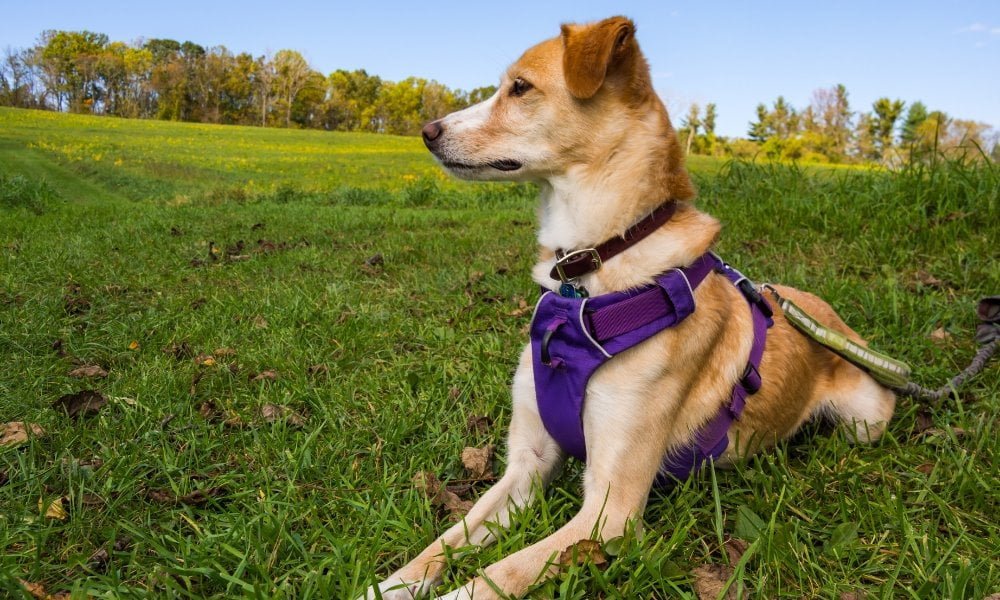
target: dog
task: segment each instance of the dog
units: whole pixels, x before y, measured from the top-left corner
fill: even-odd
[[[857,443],[878,440],[893,415],[896,396],[866,373],[798,333],[778,310],[768,320],[763,356],[753,368],[757,315],[767,302],[750,301],[762,288],[747,289],[746,279],[728,275],[710,252],[720,233],[720,222],[694,207],[695,190],[684,167],[684,154],[665,108],[652,87],[649,68],[636,40],[634,23],[623,16],[592,23],[562,25],[561,34],[529,48],[504,74],[493,97],[424,126],[423,141],[446,171],[464,180],[535,182],[540,187],[538,259],[531,275],[551,299],[586,291],[592,300],[657,285],[665,274],[683,272],[685,284],[698,260],[717,261],[697,287],[689,286],[695,309],[679,322],[618,353],[594,370],[585,386],[585,403],[578,418],[585,443],[582,508],[571,520],[549,536],[489,566],[473,581],[439,598],[479,600],[523,596],[531,586],[559,571],[553,557],[582,539],[608,540],[639,526],[650,491],[667,458],[686,447],[727,405],[750,370],[759,372],[759,389],[751,389],[741,414],[725,427],[716,465],[724,466],[791,436],[804,422],[819,415],[840,422]],[[536,387],[536,377],[546,372],[538,356],[546,331],[536,332],[537,311],[530,343],[521,354],[512,385],[513,407],[507,446],[507,467],[502,477],[473,506],[462,522],[455,524],[418,555],[362,597],[398,600],[429,596],[441,578],[447,548],[489,544],[496,528],[508,526],[511,511],[525,509],[566,460],[567,450],[552,433]],[[833,329],[863,344],[825,302],[810,294],[782,286],[767,286],[770,292],[787,297]],[[666,203],[670,217],[608,259],[588,256],[603,241],[628,237]],[[580,252],[597,268],[564,282],[556,263]]]

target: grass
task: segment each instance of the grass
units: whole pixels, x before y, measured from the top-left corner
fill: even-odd
[[[82,597],[279,598],[350,598],[427,545],[449,522],[410,481],[415,473],[427,470],[448,481],[466,478],[459,457],[463,446],[498,445],[498,471],[509,410],[508,385],[529,316],[516,310],[536,297],[527,272],[534,258],[531,186],[470,186],[443,179],[415,139],[103,119],[0,109],[0,421],[36,422],[45,432],[17,448],[0,448],[0,591],[27,598],[19,579]],[[885,438],[875,446],[850,446],[842,434],[816,427],[730,471],[705,472],[674,491],[653,494],[640,538],[624,540],[606,571],[582,565],[531,592],[534,598],[693,598],[696,567],[731,562],[721,544],[732,535],[749,543],[743,558],[734,562],[733,585],[761,598],[834,598],[862,591],[875,598],[981,598],[1000,589],[999,380],[995,364],[958,400],[933,410],[903,400]],[[703,207],[726,223],[720,253],[755,279],[793,284],[825,296],[875,346],[914,365],[916,380],[935,387],[972,357],[975,300],[1000,289],[996,239],[1000,239],[1000,172],[951,164],[893,174],[853,170],[816,173],[794,167],[702,161],[693,166]],[[573,464],[531,511],[516,514],[497,544],[452,559],[445,584],[459,584],[491,562],[551,532],[579,508],[579,465]],[[75,419],[51,405],[60,395],[98,388],[109,400],[97,415]],[[305,418],[303,426],[260,414],[266,404],[285,406]],[[97,364],[109,371],[106,379],[80,380],[67,374],[79,364]],[[482,431],[467,428],[469,415],[486,415],[494,424]],[[58,498],[67,518],[44,516]]]

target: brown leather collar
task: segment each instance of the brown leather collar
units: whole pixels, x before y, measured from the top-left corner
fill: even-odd
[[[672,218],[676,211],[677,203],[673,200],[669,200],[657,208],[648,216],[630,227],[623,235],[612,238],[594,247],[567,252],[562,249],[556,249],[556,264],[550,272],[550,278],[566,283],[598,270],[604,262],[645,238]]]

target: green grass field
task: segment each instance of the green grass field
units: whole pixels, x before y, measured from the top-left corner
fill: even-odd
[[[498,445],[495,471],[502,470],[509,383],[536,293],[527,273],[534,257],[534,190],[529,186],[473,185],[446,180],[415,138],[130,121],[0,109],[0,425],[21,420],[42,428],[25,442],[0,447],[0,595],[30,598],[25,582],[76,597],[351,598],[427,545],[450,521],[411,481],[422,470],[456,484],[465,499],[481,494],[487,482],[469,482],[459,457],[464,446]],[[532,592],[534,598],[695,598],[699,566],[723,565],[733,590],[754,598],[978,598],[1000,591],[1000,380],[995,363],[956,400],[934,409],[903,400],[885,438],[874,446],[850,446],[842,434],[818,426],[732,470],[703,473],[678,489],[651,497],[642,536],[615,546],[608,568],[580,565]],[[792,166],[728,164],[702,159],[692,163],[702,208],[725,221],[720,254],[758,280],[788,283],[823,295],[874,346],[913,364],[917,381],[936,388],[973,355],[974,307],[979,296],[1000,293],[1000,172],[995,166],[976,170],[948,164],[893,174],[857,170],[809,171]],[[453,558],[442,591],[471,577],[478,569],[556,529],[579,507],[579,464],[571,464],[532,510],[517,514],[497,544]],[[56,399],[89,388],[108,400],[95,414],[70,417]],[[104,379],[69,376],[84,364],[103,367]],[[723,549],[730,537],[747,542],[742,558]],[[469,428],[469,416],[487,416],[485,427]]]

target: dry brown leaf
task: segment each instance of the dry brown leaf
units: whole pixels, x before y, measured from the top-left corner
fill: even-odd
[[[923,463],[915,468],[915,470],[921,473],[928,475],[934,470],[935,464],[933,463]]]
[[[268,423],[272,423],[282,421],[293,427],[301,427],[305,424],[306,420],[303,416],[288,407],[271,404],[265,404],[261,409],[261,415]]]
[[[724,548],[728,557],[730,565],[736,565],[748,549],[749,545],[745,540],[729,537],[724,544]]]
[[[72,394],[65,394],[52,403],[53,408],[63,408],[71,418],[77,419],[81,417],[96,414],[107,402],[107,398],[100,392],[96,390],[82,390]]]
[[[493,476],[491,469],[492,458],[494,449],[492,445],[489,444],[481,448],[471,447],[464,448],[461,455],[462,463],[472,479],[491,479]]]
[[[561,552],[557,562],[558,565],[567,566],[591,563],[602,569],[607,568],[608,564],[608,558],[601,546],[600,542],[588,539],[583,539],[568,547]]]
[[[697,567],[692,573],[694,577],[694,589],[699,600],[717,600],[724,589],[729,579],[734,574],[734,569],[730,566],[710,564]],[[726,600],[738,600],[735,583],[728,589],[723,597]]]
[[[24,443],[28,441],[29,437],[39,437],[44,435],[44,430],[38,425],[17,421],[3,424],[0,428],[0,447],[16,446]]]
[[[105,572],[110,561],[110,554],[105,548],[97,548],[90,556],[87,561],[87,566],[93,570],[100,572]]]
[[[193,356],[194,353],[189,344],[185,341],[175,342],[163,348],[163,352],[172,356],[177,360],[184,360]]]
[[[944,342],[950,339],[953,336],[942,327],[939,327],[932,332],[929,337],[932,341],[937,342]]]
[[[139,349],[140,347],[140,343],[136,340],[132,340],[128,346],[128,349],[134,351]]]
[[[146,494],[149,499],[155,502],[165,504],[181,504],[195,506],[201,506],[207,503],[212,499],[224,496],[227,492],[226,488],[219,486],[196,490],[183,496],[177,496],[168,490],[147,490]]]
[[[864,600],[866,597],[866,593],[863,591],[853,591],[849,592],[844,592],[839,595],[839,600]],[[998,595],[998,600],[1000,600],[1000,595]]]
[[[467,429],[470,434],[477,434],[487,433],[490,429],[492,425],[492,420],[489,416],[471,414],[467,417]]]
[[[462,518],[471,508],[474,502],[467,500],[463,500],[455,493],[447,489],[434,474],[426,471],[420,471],[411,479],[419,491],[420,489],[436,508],[446,510],[452,518]]]
[[[38,600],[46,600],[51,597],[47,593],[44,586],[42,584],[29,582],[20,578],[19,583],[25,590],[29,594],[34,598]]]
[[[325,364],[315,364],[310,366],[307,370],[309,376],[314,377],[324,377],[328,376],[330,371],[329,367]]]
[[[206,354],[198,354],[194,360],[195,364],[202,366],[214,366],[216,363],[214,356]]]
[[[268,369],[260,372],[255,375],[250,376],[249,380],[250,382],[271,381],[276,381],[279,377],[277,371]]]
[[[217,348],[213,351],[213,355],[217,357],[230,357],[236,355],[236,350],[228,347],[220,347],[222,348]]]
[[[254,327],[261,329],[268,328],[269,324],[267,320],[261,315],[256,315],[253,319],[253,323]]]
[[[108,376],[108,373],[105,369],[98,365],[83,365],[69,372],[69,377],[82,378],[104,378]]]
[[[524,298],[518,296],[514,298],[517,301],[518,307],[515,309],[507,313],[509,316],[517,318],[525,315],[533,311],[533,307],[528,304]]]

